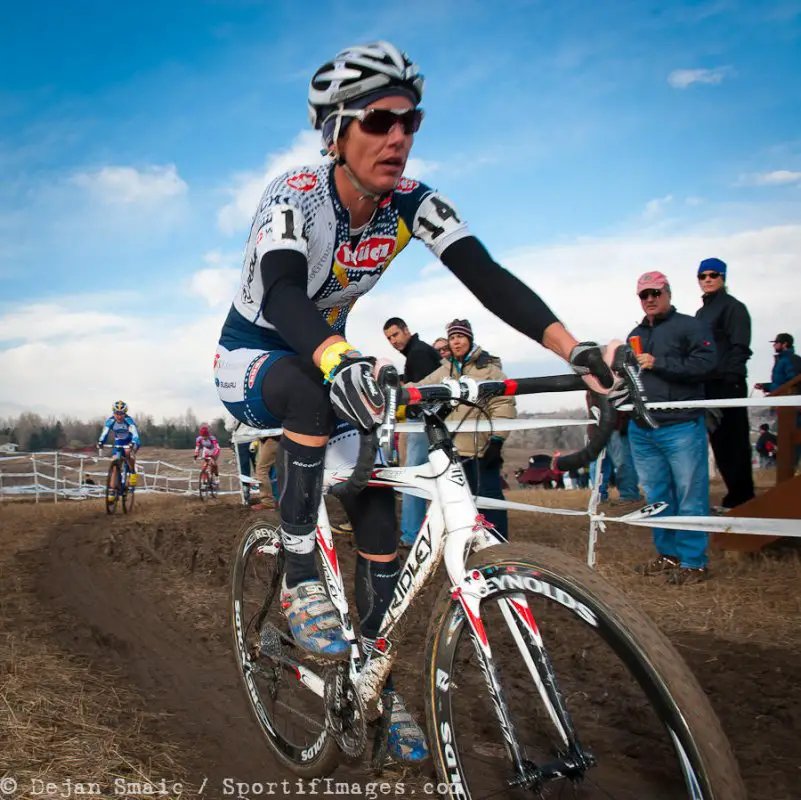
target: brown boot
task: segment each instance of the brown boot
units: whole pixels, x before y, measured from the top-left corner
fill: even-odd
[[[703,582],[709,578],[709,572],[707,567],[694,568],[681,566],[673,571],[668,577],[667,582],[674,585],[685,585],[699,583]]]
[[[646,563],[642,563],[635,566],[635,572],[644,576],[653,576],[667,574],[671,573],[680,567],[680,563],[678,559],[668,556],[660,555],[651,561]]]

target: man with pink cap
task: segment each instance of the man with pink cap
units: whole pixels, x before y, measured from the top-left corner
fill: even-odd
[[[641,275],[637,283],[637,293],[645,316],[628,338],[636,341],[642,380],[649,400],[655,403],[704,399],[703,379],[716,364],[715,344],[694,317],[678,313],[672,303],[669,281],[662,272],[651,271]],[[637,471],[649,503],[665,502],[669,505],[663,513],[672,516],[706,516],[709,512],[709,479],[704,409],[662,409],[652,412],[660,427],[648,430],[632,420],[629,425],[629,439]],[[707,578],[707,533],[654,528],[654,542],[658,556],[649,563],[638,565],[636,570],[646,576],[664,575],[670,583],[681,584]]]

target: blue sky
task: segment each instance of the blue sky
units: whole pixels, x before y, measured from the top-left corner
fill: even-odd
[[[731,291],[749,304],[754,318],[752,381],[765,379],[770,368],[770,337],[797,324],[801,240],[801,2],[580,2],[449,0],[373,3],[206,0],[109,4],[53,1],[6,6],[0,14],[0,363],[0,415],[27,408],[82,415],[102,413],[117,396],[156,416],[176,414],[191,406],[202,415],[219,414],[211,373],[214,344],[233,293],[252,208],[268,175],[317,156],[318,140],[306,121],[306,88],[313,70],[347,44],[385,37],[409,52],[426,74],[425,117],[407,174],[424,179],[448,195],[495,257],[541,293],[580,338],[626,336],[640,312],[632,289],[639,273],[657,267],[672,277],[677,307],[692,314],[700,303],[694,278],[697,261],[712,254],[729,261]],[[472,317],[479,340],[503,357],[510,375],[561,369],[555,360],[490,316],[418,245],[405,251],[372,294],[357,304],[348,338],[380,356],[393,354],[379,336],[384,318],[399,312],[428,339],[454,314]]]

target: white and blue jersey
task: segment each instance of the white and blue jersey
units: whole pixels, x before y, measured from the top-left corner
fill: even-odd
[[[134,421],[130,416],[126,415],[122,420],[117,420],[114,416],[110,416],[106,421],[98,441],[99,445],[103,445],[108,437],[109,433],[113,433],[115,447],[122,447],[130,444],[134,444],[138,450],[140,443],[140,439],[137,427]]]
[[[421,182],[405,177],[379,204],[369,222],[357,232],[350,229],[350,213],[340,202],[334,183],[334,163],[319,166],[297,169],[274,179],[265,190],[253,220],[244,256],[240,284],[222,330],[214,362],[214,377],[219,396],[230,413],[253,427],[264,427],[268,421],[261,397],[261,381],[275,360],[293,351],[264,312],[265,296],[260,265],[263,256],[272,251],[290,250],[300,253],[308,263],[307,294],[333,331],[344,336],[347,318],[356,301],[372,288],[397,256],[413,238],[421,240],[437,258],[453,243],[472,234],[448,199]]]

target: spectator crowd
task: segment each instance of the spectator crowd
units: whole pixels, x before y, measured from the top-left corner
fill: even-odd
[[[668,276],[656,270],[640,275],[635,290],[643,318],[626,336],[635,353],[648,400],[668,406],[652,413],[659,426],[653,429],[621,412],[604,454],[590,466],[589,480],[598,485],[600,502],[609,501],[613,484],[621,501],[643,501],[666,504],[665,516],[708,516],[711,512],[724,514],[754,498],[752,455],[755,451],[761,468],[776,466],[777,438],[767,423],[761,425],[753,448],[747,408],[724,404],[719,408],[670,408],[668,404],[681,401],[728,400],[748,397],[748,362],[751,357],[751,318],[745,304],[730,293],[727,286],[728,265],[719,258],[706,258],[696,267],[701,303],[693,315],[676,309]],[[382,330],[389,344],[404,357],[401,380],[404,385],[424,385],[464,376],[479,380],[506,378],[501,359],[482,347],[469,320],[457,318],[446,324],[444,334],[428,344],[399,316],[386,320]],[[449,421],[458,423],[454,441],[473,494],[503,500],[503,452],[507,431],[474,432],[466,422],[515,418],[517,414],[514,398],[493,398],[482,410],[466,405],[443,409]],[[653,531],[655,554],[651,560],[635,566],[636,573],[649,577],[660,576],[679,586],[708,578],[708,533],[656,527]],[[275,508],[275,440],[263,439],[252,448],[240,445],[245,474],[256,471],[261,490],[256,508]],[[793,335],[779,332],[773,341],[774,364],[770,380],[755,384],[755,388],[769,394],[801,374],[801,356],[795,355]],[[401,517],[401,546],[409,548],[425,520],[426,499],[403,493]],[[428,439],[423,432],[401,435],[401,456],[406,467],[425,464],[428,456]],[[563,476],[533,462],[514,473],[522,485],[527,475],[542,472],[543,484],[564,487]],[[710,507],[710,448],[726,491],[719,506]],[[507,511],[491,509],[483,514],[504,538],[508,537]],[[584,470],[569,476],[573,487],[587,487],[588,477]],[[348,532],[349,522],[339,527]]]

